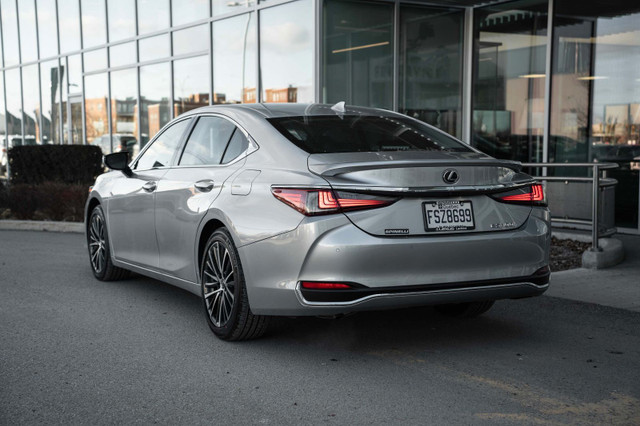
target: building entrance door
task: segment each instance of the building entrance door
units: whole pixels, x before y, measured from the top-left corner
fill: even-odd
[[[615,191],[615,223],[620,232],[640,233],[639,213],[640,173],[640,54],[640,5],[626,4],[614,7],[610,5],[592,5],[586,10],[577,10],[572,3],[557,2],[554,24],[549,152],[549,162],[613,162],[619,164],[619,168],[609,171],[608,175],[618,181]]]
[[[69,101],[67,102],[65,114],[66,114],[64,125],[64,137],[67,144],[82,144],[82,95],[69,95]]]

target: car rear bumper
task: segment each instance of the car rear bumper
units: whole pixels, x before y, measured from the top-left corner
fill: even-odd
[[[296,230],[239,248],[246,279],[250,304],[254,314],[275,315],[331,315],[363,310],[371,310],[410,306],[538,296],[548,288],[548,271],[550,236],[548,210],[535,208],[526,223],[519,230],[459,235],[418,237],[379,237],[368,234],[355,227],[345,216],[306,219]],[[302,290],[300,281],[311,281],[356,283],[363,287],[356,290]]]
[[[426,296],[444,295],[454,293],[469,293],[486,294],[497,289],[515,288],[525,286],[531,287],[536,295],[543,292],[548,286],[550,274],[549,267],[544,267],[531,276],[490,280],[433,284],[418,286],[399,286],[376,288],[361,286],[350,289],[335,289],[337,290],[303,288],[300,282],[296,287],[297,296],[304,306],[325,306],[329,305],[352,306],[376,298],[384,298]]]

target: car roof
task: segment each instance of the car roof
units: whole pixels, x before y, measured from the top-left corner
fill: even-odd
[[[252,104],[223,104],[207,106],[192,110],[183,115],[195,115],[209,112],[214,113],[234,112],[269,118],[297,116],[308,116],[327,115],[346,114],[386,116],[393,116],[398,114],[394,112],[380,109],[344,105],[342,111],[337,107],[338,110],[332,109],[333,104],[307,103],[256,103]]]

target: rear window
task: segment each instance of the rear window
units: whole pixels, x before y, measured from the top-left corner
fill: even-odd
[[[408,118],[381,116],[346,116],[305,116],[272,118],[268,120],[277,130],[298,147],[311,154],[322,153],[363,152],[425,151],[473,152],[469,147],[453,138],[422,123]]]

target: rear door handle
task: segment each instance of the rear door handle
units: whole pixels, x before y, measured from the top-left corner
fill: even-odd
[[[149,181],[145,183],[142,188],[147,192],[152,192],[156,190],[157,184],[155,181]]]
[[[212,180],[202,180],[195,183],[194,186],[199,192],[209,192],[213,189],[214,185],[214,181]]]

